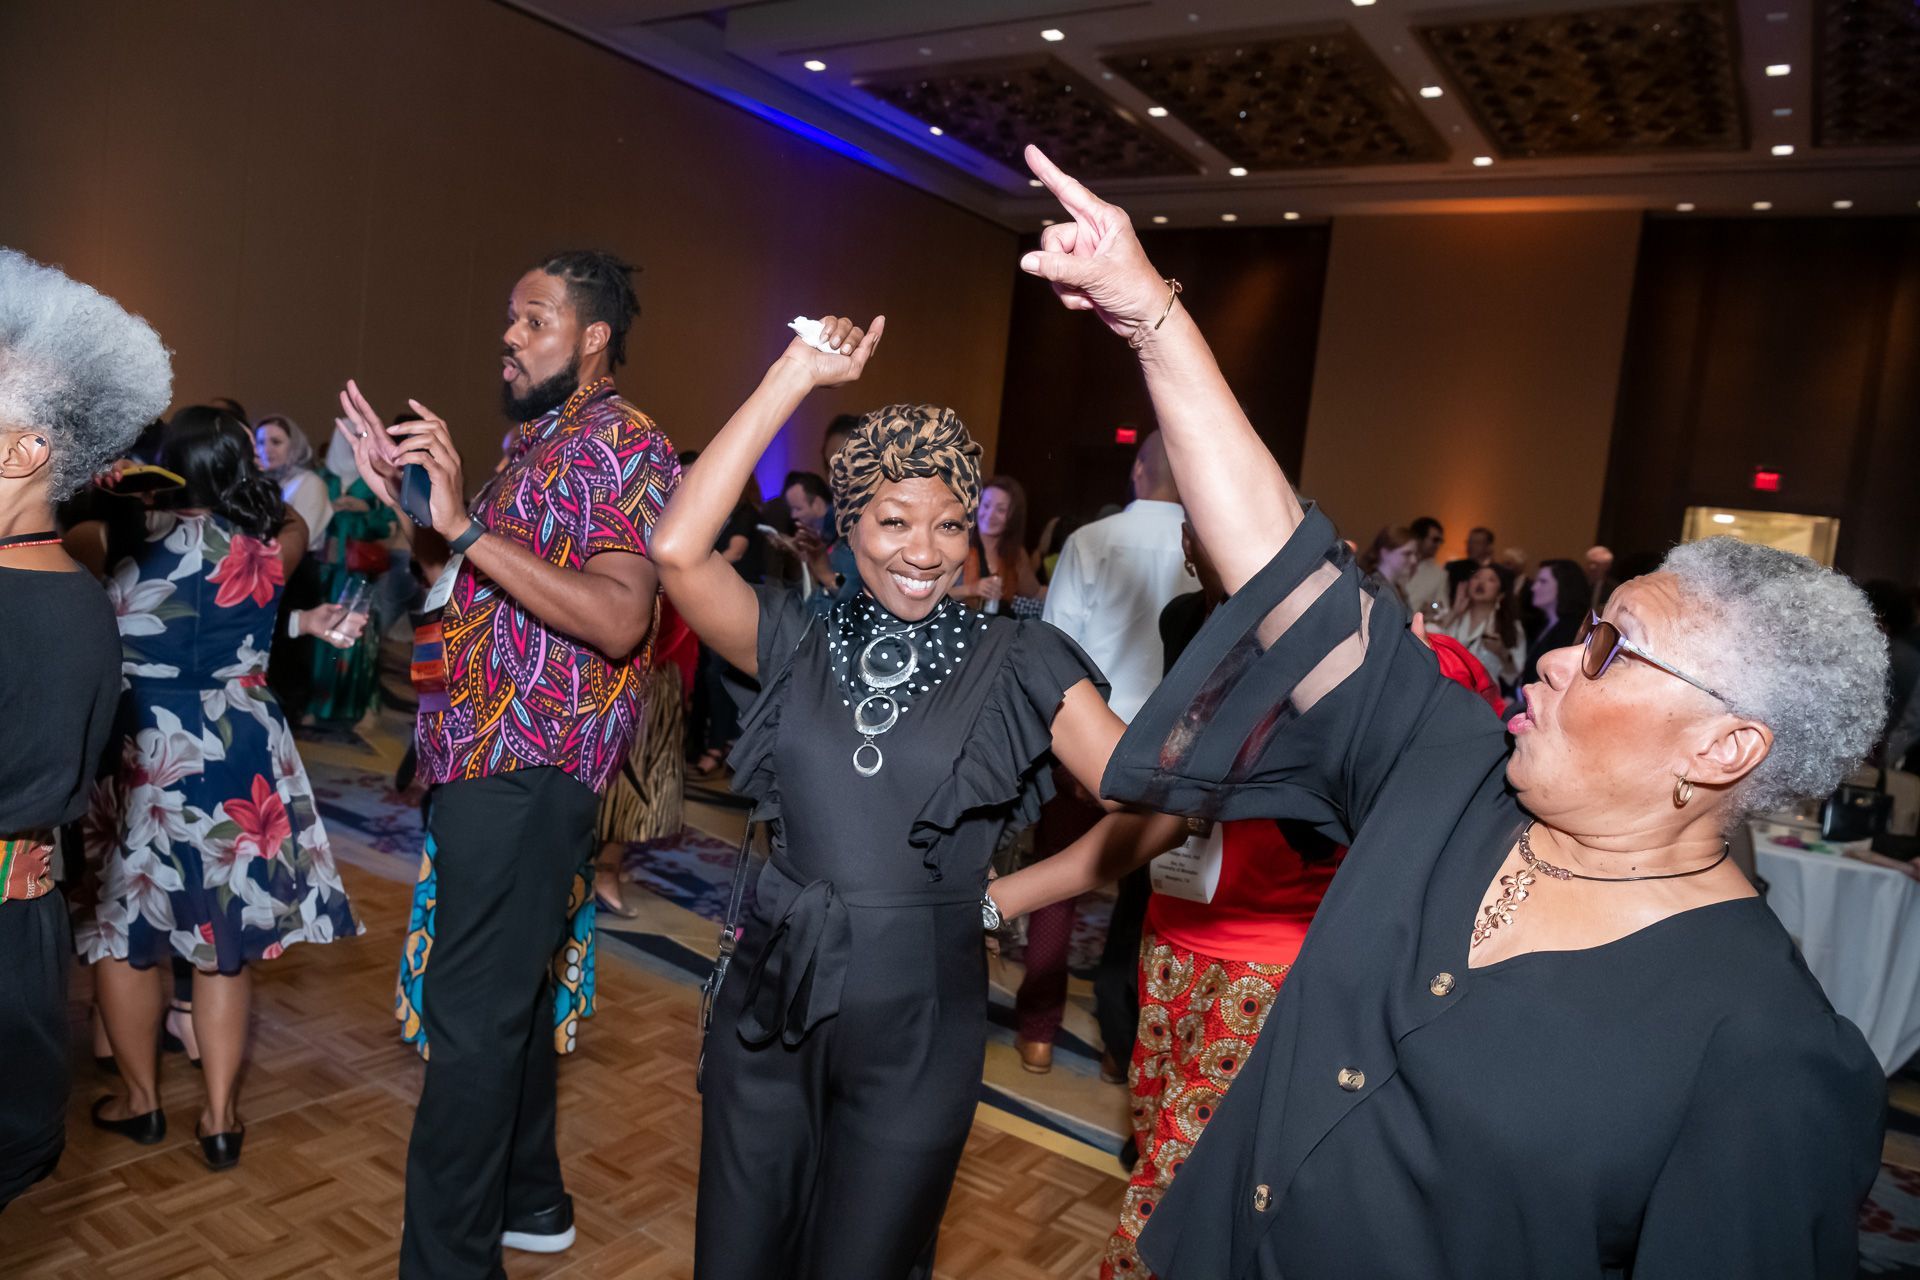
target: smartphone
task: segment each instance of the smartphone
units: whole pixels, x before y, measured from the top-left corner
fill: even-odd
[[[431,479],[421,464],[408,464],[403,468],[399,498],[402,510],[412,519],[416,526],[429,529],[433,528],[431,513]]]

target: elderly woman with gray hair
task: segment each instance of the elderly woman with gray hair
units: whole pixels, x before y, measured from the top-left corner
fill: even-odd
[[[66,990],[71,958],[66,910],[49,877],[53,832],[82,814],[110,731],[119,691],[121,650],[113,608],[100,584],[62,549],[53,507],[115,458],[167,404],[171,387],[170,357],[151,327],[92,289],[11,250],[0,250],[0,618],[5,620],[5,660],[0,667],[0,921],[0,1044],[5,1046],[7,1102],[0,1109],[0,1208],[52,1169],[64,1145],[64,1113],[69,1083]]]
[[[1874,742],[1882,717],[1888,653],[1859,589],[1807,559],[1722,538],[1675,548],[1657,572],[1621,585],[1573,644],[1544,654],[1510,737],[1480,701],[1442,677],[1396,597],[1363,578],[1325,515],[1302,503],[1241,410],[1179,294],[1148,260],[1126,217],[1029,148],[1028,162],[1069,213],[1021,260],[1074,310],[1091,312],[1136,350],[1191,520],[1231,592],[1115,748],[1102,792],[1179,813],[1306,820],[1351,847],[1252,1052],[1162,1203],[1130,1199],[1125,1211],[1146,1224],[1139,1250],[1160,1277],[1605,1277],[1852,1277],[1859,1205],[1878,1168],[1885,1083],[1859,1031],[1835,1014],[1770,910],[1727,857],[1726,833],[1746,812],[1828,792]]]

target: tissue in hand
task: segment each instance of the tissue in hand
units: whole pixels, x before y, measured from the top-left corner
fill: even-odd
[[[788,325],[804,342],[816,349],[829,354],[839,354],[838,350],[821,338],[822,326],[821,321],[802,316],[794,318]]]

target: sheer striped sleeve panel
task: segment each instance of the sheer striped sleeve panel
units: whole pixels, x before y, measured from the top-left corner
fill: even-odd
[[[1331,837],[1349,842],[1383,781],[1417,734],[1450,706],[1435,659],[1407,630],[1408,616],[1396,597],[1363,580],[1351,554],[1319,509],[1309,504],[1304,522],[1273,560],[1236,595],[1218,608],[1132,724],[1115,751],[1102,787],[1105,796],[1169,812],[1223,818],[1271,817],[1312,821]],[[1485,734],[1485,711],[1473,730]]]

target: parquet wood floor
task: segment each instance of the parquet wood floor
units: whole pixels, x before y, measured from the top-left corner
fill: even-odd
[[[87,1108],[113,1082],[93,1068],[85,1026],[86,980],[77,981],[73,1005],[75,1086],[68,1114],[68,1148],[57,1173],[0,1214],[0,1274],[60,1280],[272,1280],[315,1277],[368,1280],[394,1275],[401,1222],[404,1154],[422,1070],[413,1052],[400,1044],[389,1010],[411,886],[344,865],[345,880],[369,931],[359,939],[293,950],[258,973],[253,1055],[240,1106],[249,1129],[242,1163],[227,1174],[206,1171],[192,1132],[201,1097],[198,1075],[176,1054],[162,1064],[169,1139],[150,1149],[92,1129]],[[690,1278],[700,1101],[692,1089],[697,994],[602,948],[598,1011],[560,1072],[559,1140],[581,1236],[571,1251],[558,1256],[506,1255],[511,1278]],[[1092,1275],[1119,1209],[1124,1183],[1013,1135],[976,1123],[943,1229],[940,1275],[955,1280],[1039,1280]]]

